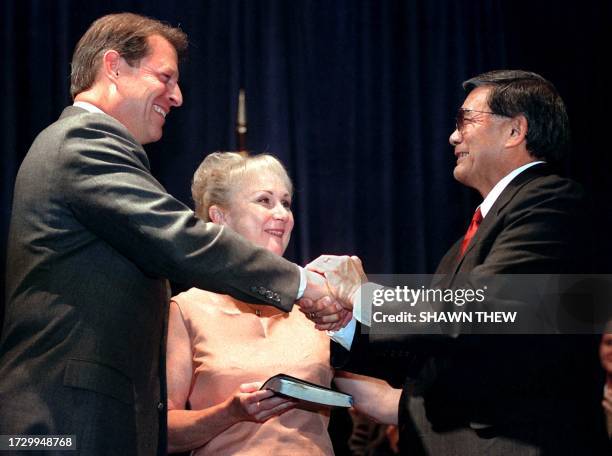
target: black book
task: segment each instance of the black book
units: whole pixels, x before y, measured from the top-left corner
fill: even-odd
[[[326,387],[284,374],[277,374],[266,381],[261,388],[271,390],[278,394],[303,401],[321,405],[336,407],[353,407],[353,398],[351,395],[339,392]]]

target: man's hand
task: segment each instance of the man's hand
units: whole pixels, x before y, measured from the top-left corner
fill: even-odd
[[[303,298],[312,300],[316,300],[320,299],[325,296],[331,296],[331,291],[324,276],[322,274],[306,269],[305,270],[307,278],[307,285],[304,291]]]
[[[355,296],[361,285],[367,281],[367,277],[364,272],[361,261],[358,257],[323,255],[306,266],[306,271],[308,279],[308,284],[303,297],[298,303],[302,312],[315,323],[317,330],[337,330],[345,326],[352,319],[352,310]]]
[[[363,269],[361,261],[358,257],[322,255],[314,261],[306,265],[306,269],[324,275],[332,295],[347,311],[352,311],[355,296],[361,285],[367,281],[367,277]]]
[[[299,308],[309,319],[315,323],[315,328],[319,330],[328,330],[335,331],[347,325],[352,317],[352,313],[346,309],[338,302],[327,296],[315,301],[304,298],[298,301]]]

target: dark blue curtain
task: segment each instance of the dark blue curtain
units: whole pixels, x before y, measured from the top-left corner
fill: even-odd
[[[595,264],[605,270],[612,252],[606,240],[612,226],[608,129],[610,99],[605,68],[609,56],[611,9],[609,0],[582,2],[504,0],[268,1],[213,0],[179,2],[108,0],[103,2],[3,0],[0,7],[3,66],[0,76],[3,103],[0,109],[1,181],[0,189],[2,266],[4,261],[13,182],[18,166],[37,132],[55,120],[69,100],[69,63],[75,43],[94,19],[109,12],[132,11],[181,25],[191,38],[190,56],[180,73],[185,105],[170,113],[161,142],[148,146],[154,173],[173,195],[190,205],[189,185],[192,173],[207,152],[235,149],[234,123],[239,86],[246,88],[249,132],[247,145],[251,151],[275,153],[287,166],[295,183],[296,226],[288,257],[302,263],[322,253],[351,253],[361,256],[369,273],[431,272],[449,245],[462,234],[480,197],[452,180],[454,158],[447,139],[454,127],[454,112],[464,99],[460,82],[480,72],[506,67],[527,69],[541,73],[555,83],[567,103],[573,126],[574,155],[566,171],[589,189],[598,223],[593,238],[600,249]]]

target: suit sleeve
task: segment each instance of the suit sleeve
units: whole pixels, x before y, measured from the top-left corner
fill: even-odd
[[[384,345],[375,342],[370,346],[369,335],[363,331],[361,323],[357,323],[356,331],[350,351],[335,341],[331,341],[330,354],[330,364],[335,368],[373,377],[382,378],[389,382],[393,387],[400,387],[404,381],[404,377],[413,371],[418,360],[414,352],[404,345],[387,341]]]
[[[537,184],[527,184],[519,196],[513,199],[506,210],[500,210],[501,229],[498,235],[490,238],[490,243],[481,247],[485,249],[486,257],[473,270],[478,274],[539,274],[584,273],[586,248],[585,236],[588,226],[584,206],[584,195],[582,189],[571,181],[550,176]]]
[[[517,306],[527,309],[532,303],[527,289],[524,295],[510,281],[505,288],[498,285],[506,282],[493,280],[499,274],[558,274],[583,271],[585,251],[582,241],[585,221],[583,192],[576,183],[553,176],[548,176],[524,185],[505,206],[487,215],[495,218],[493,231],[477,244],[464,260],[466,273],[446,275],[455,279],[447,288],[495,289],[490,286],[492,279],[497,286],[495,293],[490,293],[485,301],[466,304],[462,309],[467,311],[516,310]],[[368,353],[374,353],[383,358],[402,358],[408,361],[402,365],[418,367],[414,355],[420,353],[429,356],[447,352],[462,342],[456,338],[466,330],[460,322],[440,327],[440,335],[435,335],[436,329],[425,323],[419,332],[415,323],[411,334],[356,334],[350,357],[338,347],[333,348],[337,352],[336,359],[350,369],[355,361],[358,366]],[[457,261],[458,243],[449,252],[441,264],[453,265],[436,273],[454,271]],[[385,302],[387,313],[398,313],[405,302]]]
[[[147,155],[120,124],[96,114],[85,114],[86,122],[77,128],[70,129],[64,140],[60,155],[65,171],[61,187],[62,194],[75,218],[83,227],[108,243],[121,255],[125,256],[149,276],[164,277],[177,282],[231,295],[239,299],[270,304],[287,311],[291,308],[296,297],[300,279],[298,267],[286,260],[252,244],[230,230],[199,220],[190,209],[167,193],[160,183],[149,173]]]

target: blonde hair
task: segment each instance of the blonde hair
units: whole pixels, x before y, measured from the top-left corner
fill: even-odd
[[[268,154],[249,155],[245,153],[229,152],[214,152],[207,156],[199,166],[194,174],[191,189],[192,195],[195,205],[196,216],[206,221],[210,221],[209,209],[213,204],[225,208],[229,207],[231,192],[249,175],[258,174],[263,171],[271,172],[281,179],[286,186],[291,196],[293,192],[293,185],[284,167],[277,158]]]

